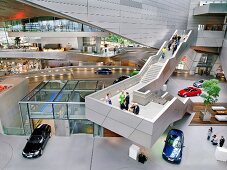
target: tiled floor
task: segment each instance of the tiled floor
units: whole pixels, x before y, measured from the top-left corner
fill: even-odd
[[[166,135],[161,136],[150,151],[149,160],[144,164],[139,163],[128,157],[128,149],[132,142],[123,138],[102,138],[83,135],[73,135],[69,137],[52,137],[48,143],[42,157],[31,160],[26,159],[22,157],[21,152],[26,142],[26,137],[14,136],[6,136],[0,135],[0,169],[9,170],[52,170],[50,169],[59,170],[179,170],[212,170],[216,169],[221,170],[226,170],[227,163],[225,162],[216,161],[214,154],[216,148],[210,142],[206,140],[207,131],[210,126],[187,126],[191,120],[192,116],[186,116],[180,121],[173,126],[184,131],[185,139],[185,146],[183,153],[183,158],[180,165],[171,164],[162,159],[161,155]],[[227,139],[227,126],[213,126],[214,132],[219,137],[223,134]],[[227,141],[224,146],[227,147]]]

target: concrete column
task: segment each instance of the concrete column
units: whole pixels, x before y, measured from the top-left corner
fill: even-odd
[[[97,53],[100,53],[101,39],[101,37],[96,37],[96,49]]]

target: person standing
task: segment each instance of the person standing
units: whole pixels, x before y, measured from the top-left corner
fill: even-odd
[[[210,140],[211,134],[212,136],[213,128],[211,126],[208,130],[208,133],[207,140]]]
[[[120,108],[123,109],[121,110],[125,109],[124,100],[125,102],[125,95],[123,89],[119,97]]]
[[[108,104],[112,105],[112,102],[110,98],[110,94],[108,93],[107,92],[106,97],[105,99]]]
[[[166,58],[165,57],[166,51],[167,51],[165,46],[164,48],[163,46],[162,51],[162,59]]]
[[[116,47],[115,46],[113,50],[114,52],[114,56],[116,52]]]
[[[128,92],[126,92],[125,103],[125,109],[128,110],[129,108],[130,97]]]
[[[222,147],[224,144],[225,140],[223,136],[221,136],[221,138],[219,142],[219,146]]]

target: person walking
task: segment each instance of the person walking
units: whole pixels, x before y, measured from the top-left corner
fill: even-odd
[[[124,100],[125,102],[125,95],[123,89],[119,97],[120,108],[123,109],[121,110],[125,109]]]
[[[169,52],[172,45],[173,41],[173,39],[171,39],[168,44],[168,50]]]
[[[210,140],[211,134],[212,136],[213,128],[211,126],[208,130],[208,133],[207,140]]]
[[[166,51],[167,51],[165,46],[164,48],[163,46],[162,51],[162,59],[166,58],[165,57]]]
[[[219,142],[219,146],[222,147],[224,144],[225,140],[223,136],[221,136],[221,138]]]
[[[111,106],[112,104],[112,102],[110,98],[110,94],[108,92],[106,95],[105,101],[106,99],[106,103],[110,104]]]
[[[211,126],[208,130],[208,133],[207,140],[210,140],[211,134],[212,136],[212,132],[213,130]]]
[[[176,40],[173,45],[173,49],[172,54],[173,55],[177,48],[177,45]]]

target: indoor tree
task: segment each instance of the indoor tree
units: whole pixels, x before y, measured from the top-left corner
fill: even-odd
[[[212,79],[210,80],[206,80],[203,84],[202,86],[205,93],[201,94],[201,96],[203,99],[205,107],[205,114],[207,111],[207,107],[214,103],[218,101],[219,93],[221,89],[219,85],[219,81],[216,79]]]

